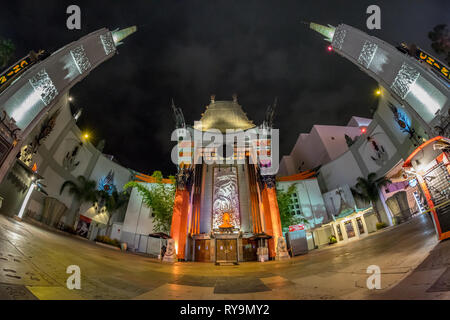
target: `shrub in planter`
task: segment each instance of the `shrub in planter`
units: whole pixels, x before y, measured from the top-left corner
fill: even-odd
[[[76,234],[76,229],[70,226],[65,226],[63,229],[63,231],[71,234]]]
[[[95,241],[103,243],[110,245],[115,246],[120,248],[120,242],[116,239],[112,239],[107,236],[97,236],[95,240]]]
[[[120,242],[116,239],[110,239],[111,243],[110,241],[110,244],[120,248],[121,246]]]
[[[333,235],[332,234],[329,238],[329,244],[333,244],[337,243],[337,240],[335,236]]]
[[[377,230],[379,230],[388,226],[387,225],[385,222],[378,222],[376,225]]]

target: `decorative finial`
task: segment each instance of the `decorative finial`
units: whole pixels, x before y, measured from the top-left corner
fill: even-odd
[[[234,104],[235,103],[239,102],[238,101],[237,99],[237,95],[235,92],[232,96]]]
[[[174,113],[175,123],[176,128],[184,128],[186,127],[185,124],[184,116],[182,112],[181,108],[175,106],[174,100],[172,97],[171,103],[172,101],[172,105],[171,106]]]
[[[268,106],[266,113],[265,119],[263,123],[264,127],[268,128],[272,128],[274,123],[275,110],[277,106],[278,100],[278,98],[276,97],[273,104]]]
[[[116,46],[123,44],[122,41],[124,39],[137,31],[137,27],[136,26],[132,26],[121,30],[117,29],[111,32],[113,39],[114,42]]]
[[[332,42],[336,28],[333,26],[328,24],[328,26],[325,26],[311,22],[309,24],[309,28],[319,33],[324,36],[325,36],[325,40],[329,42]]]
[[[216,98],[215,94],[212,94],[211,97],[211,103],[215,103],[215,96]]]

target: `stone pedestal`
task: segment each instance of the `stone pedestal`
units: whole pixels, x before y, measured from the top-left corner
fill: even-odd
[[[277,241],[276,256],[276,260],[283,260],[290,259],[289,253],[288,253],[285,241],[286,240],[282,237],[278,237]]]
[[[165,254],[163,258],[163,262],[169,263],[173,263],[177,261],[177,256],[175,248],[175,243],[174,239],[168,239],[167,244],[167,248]]]
[[[257,250],[257,261],[262,262],[269,261],[269,251],[267,247],[258,247]]]

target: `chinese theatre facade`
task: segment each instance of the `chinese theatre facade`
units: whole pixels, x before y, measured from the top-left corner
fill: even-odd
[[[172,137],[172,141],[179,141],[171,156],[178,166],[177,183],[171,230],[171,236],[174,241],[178,259],[183,260],[223,263],[235,263],[243,261],[254,261],[258,259],[283,258],[287,256],[281,230],[280,218],[276,196],[275,185],[272,156],[278,157],[278,151],[272,141],[279,136],[272,127],[275,105],[269,106],[264,123],[260,126],[256,126],[249,120],[234,95],[232,101],[216,101],[212,95],[211,100],[200,120],[192,126],[187,126],[180,108],[172,105],[175,115],[177,128]]]

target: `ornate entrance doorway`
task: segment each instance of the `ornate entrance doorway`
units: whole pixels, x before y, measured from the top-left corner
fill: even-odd
[[[237,239],[216,239],[216,263],[236,263],[237,265],[238,260],[238,256]]]
[[[195,240],[195,261],[200,262],[209,262],[211,261],[210,256],[210,240],[206,239],[206,240],[197,239],[199,240]]]

